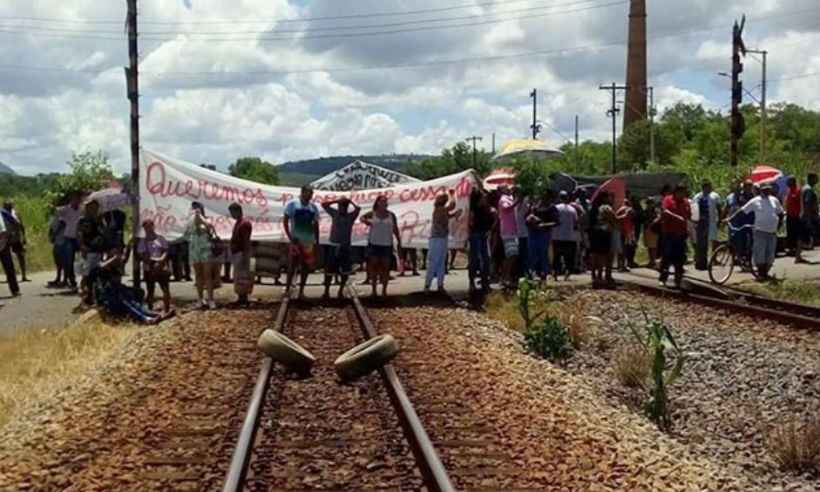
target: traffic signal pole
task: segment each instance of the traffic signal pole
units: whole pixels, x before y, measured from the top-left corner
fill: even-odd
[[[743,91],[743,86],[739,76],[743,71],[743,65],[741,62],[741,56],[745,56],[746,52],[746,48],[742,38],[743,31],[745,24],[745,14],[740,24],[736,21],[733,27],[732,82],[731,138],[730,147],[730,164],[735,167],[738,165],[738,150],[739,142],[745,132],[745,120],[739,108],[742,103]]]

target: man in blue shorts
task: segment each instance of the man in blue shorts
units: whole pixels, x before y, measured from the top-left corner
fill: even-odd
[[[283,223],[284,231],[290,242],[289,255],[290,260],[287,281],[287,290],[291,290],[293,277],[297,268],[299,268],[301,277],[298,299],[304,298],[304,290],[308,275],[315,264],[316,248],[319,242],[318,209],[312,202],[313,194],[313,188],[309,185],[304,185],[301,190],[300,197],[292,200],[286,205]]]

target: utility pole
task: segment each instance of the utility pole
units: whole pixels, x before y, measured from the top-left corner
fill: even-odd
[[[762,97],[760,102],[761,108],[760,150],[760,163],[765,163],[767,131],[767,59],[768,51],[764,50],[746,50],[746,53],[762,54],[762,81],[761,85],[762,91]]]
[[[533,101],[533,112],[531,130],[532,128],[532,136],[533,140],[536,140],[538,134],[541,130],[541,125],[537,123],[537,89],[534,88],[530,94]]]
[[[127,0],[127,17],[126,22],[128,39],[129,67],[125,68],[127,91],[127,97],[130,102],[130,139],[131,161],[131,177],[132,193],[134,198],[132,224],[132,234],[136,236],[141,226],[139,200],[140,196],[139,154],[140,145],[139,128],[139,76],[138,66],[139,62],[138,41],[138,19],[137,0]],[[139,287],[141,282],[140,262],[133,259],[133,283],[135,287]]]
[[[628,90],[628,86],[618,86],[615,82],[608,86],[600,86],[599,89],[602,90],[611,91],[612,102],[611,107],[606,114],[612,118],[612,147],[611,168],[610,170],[612,174],[616,173],[617,152],[616,129],[616,119],[620,110],[617,106],[616,101],[616,95],[618,90]]]
[[[743,65],[741,62],[741,55],[745,56],[746,52],[746,48],[742,38],[743,31],[745,24],[745,15],[743,15],[740,25],[736,20],[733,27],[732,82],[731,135],[730,158],[730,164],[735,167],[738,165],[738,147],[739,141],[745,132],[745,121],[740,109],[743,93],[743,85],[739,75],[743,72]]]
[[[577,174],[579,167],[579,117],[576,113],[575,118],[575,134],[574,149],[575,159],[574,157],[575,165],[575,170]]]
[[[655,137],[655,130],[654,119],[655,115],[654,94],[654,87],[648,87],[650,105],[649,109],[650,123],[650,162],[655,163],[656,156]]]
[[[494,131],[492,134],[492,154],[494,155],[496,152],[496,134]]]
[[[477,164],[477,157],[476,142],[479,141],[483,141],[482,137],[474,136],[464,139],[468,142],[472,142],[473,152],[472,157],[473,165],[473,169],[475,169]]]

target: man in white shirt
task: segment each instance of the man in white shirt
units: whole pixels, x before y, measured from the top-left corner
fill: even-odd
[[[698,219],[696,227],[695,262],[696,269],[701,270],[706,270],[708,266],[709,244],[711,243],[713,251],[716,248],[718,227],[721,217],[723,207],[721,197],[713,190],[711,182],[705,179],[702,183],[702,191],[695,195],[693,199],[694,206],[698,206]]]
[[[768,272],[774,263],[777,244],[777,232],[782,225],[785,212],[779,200],[773,194],[771,184],[764,184],[761,188],[761,195],[750,200],[726,220],[730,220],[740,213],[754,212],[753,260],[758,269],[760,279],[768,279]]]
[[[560,191],[559,195],[560,203],[556,205],[559,221],[558,227],[554,228],[552,236],[554,257],[553,274],[556,281],[559,271],[563,271],[565,280],[569,279],[572,272],[576,266],[576,259],[578,235],[578,213],[576,209],[570,202],[570,195],[565,191]]]

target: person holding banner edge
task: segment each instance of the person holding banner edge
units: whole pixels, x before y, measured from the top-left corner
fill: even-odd
[[[291,289],[294,275],[298,266],[300,272],[300,285],[298,297],[301,301],[304,297],[304,290],[308,276],[315,263],[316,247],[319,243],[319,224],[318,220],[319,210],[312,202],[314,192],[312,186],[306,184],[301,188],[300,197],[292,200],[286,205],[283,220],[284,231],[290,243],[289,254],[290,261],[287,279],[287,291]]]

